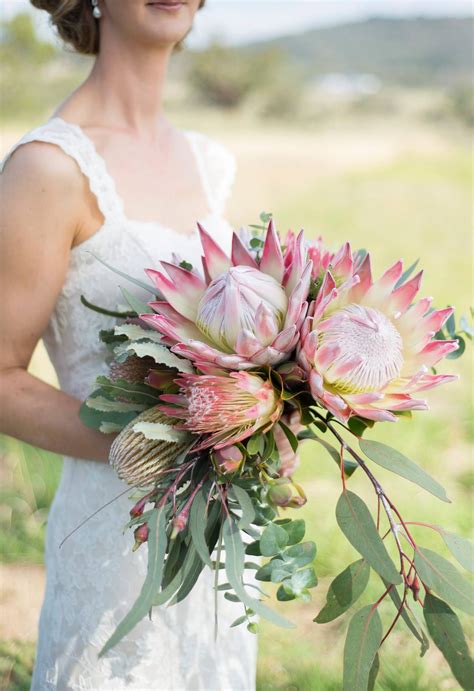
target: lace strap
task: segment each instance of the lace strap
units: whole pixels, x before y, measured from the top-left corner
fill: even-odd
[[[214,214],[223,215],[226,203],[234,182],[236,173],[236,160],[234,154],[222,143],[202,133],[188,130],[187,134],[194,149],[202,182],[207,195],[209,207]]]
[[[75,160],[81,171],[88,180],[90,189],[97,199],[98,206],[105,219],[118,218],[120,211],[120,206],[113,180],[108,173],[103,159],[97,152],[93,143],[78,125],[66,121],[59,117],[52,117],[43,124],[27,132],[9,149],[0,163],[0,172],[2,172],[7,161],[19,145],[32,141],[42,141],[56,144],[67,154]]]

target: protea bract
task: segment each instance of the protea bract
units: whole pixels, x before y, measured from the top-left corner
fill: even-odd
[[[355,267],[349,243],[346,243],[332,259],[316,298],[310,305],[303,328],[298,360],[307,373],[312,396],[340,420],[346,422],[351,415],[355,414],[374,421],[397,421],[396,411],[421,410],[428,407],[424,399],[413,398],[413,394],[456,379],[455,375],[435,374],[429,373],[430,368],[446,355],[459,347],[456,340],[432,340],[435,334],[454,311],[453,307],[429,311],[432,298],[424,298],[412,304],[420,286],[423,271],[399,285],[403,270],[401,259],[389,268],[377,281],[373,282],[369,254]]]
[[[199,367],[199,363],[212,363],[219,367],[240,370],[265,365],[274,365],[285,360],[294,349],[299,339],[299,332],[307,310],[307,298],[310,284],[312,263],[308,259],[302,233],[294,239],[291,263],[285,262],[276,230],[270,221],[261,252],[255,259],[235,232],[233,236],[232,253],[230,259],[203,228],[199,227],[204,254],[203,258],[204,278],[195,271],[171,263],[160,262],[166,273],[150,269],[147,273],[165,299],[149,303],[157,314],[142,314],[141,319],[161,333],[174,352],[193,361]]]

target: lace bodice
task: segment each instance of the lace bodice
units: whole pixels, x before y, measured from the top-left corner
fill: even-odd
[[[154,610],[153,621],[143,620],[124,641],[98,661],[97,653],[137,597],[146,572],[146,544],[132,554],[132,535],[122,533],[130,505],[125,486],[107,465],[66,456],[61,481],[49,513],[46,544],[47,587],[40,620],[38,649],[32,691],[79,689],[96,690],[117,689],[239,689],[254,689],[255,682],[256,638],[240,627],[229,629],[230,622],[242,613],[239,606],[219,597],[220,629],[218,641],[214,642],[214,595],[210,570],[202,574],[190,598],[166,610]],[[79,126],[54,116],[45,123],[27,132],[5,155],[0,170],[17,147],[34,139],[55,144],[75,160],[88,181],[104,219],[102,227],[91,237],[71,250],[67,275],[43,337],[62,389],[81,400],[91,392],[96,376],[106,371],[106,348],[98,339],[99,330],[113,326],[115,319],[86,309],[79,299],[82,294],[92,303],[114,310],[125,302],[118,287],[122,285],[143,300],[151,299],[145,291],[126,282],[103,265],[96,257],[129,274],[146,281],[144,269],[156,266],[160,259],[169,260],[175,252],[197,266],[201,252],[197,229],[187,237],[157,222],[128,220],[113,180],[93,143]],[[209,212],[200,222],[226,250],[230,250],[231,230],[222,213],[235,175],[235,157],[222,144],[198,132],[185,130],[206,194]],[[86,518],[122,492],[122,496],[111,503],[58,548],[63,538]]]

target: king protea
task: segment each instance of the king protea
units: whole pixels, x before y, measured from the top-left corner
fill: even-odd
[[[258,430],[265,431],[279,419],[282,411],[283,403],[270,382],[256,375],[239,370],[239,372],[205,375],[182,374],[177,377],[176,382],[179,387],[179,394],[162,394],[161,399],[173,406],[160,406],[161,411],[182,421],[174,428],[205,436],[195,448],[200,449],[212,446],[217,450],[247,438]]]
[[[402,411],[427,409],[427,402],[411,395],[457,378],[455,375],[429,374],[430,368],[446,355],[459,347],[456,340],[432,340],[435,334],[454,311],[452,307],[429,311],[432,298],[423,298],[412,304],[420,286],[423,271],[396,288],[403,271],[402,261],[397,261],[377,281],[373,282],[369,254],[356,267],[349,243],[346,243],[332,259],[315,300],[311,303],[302,329],[298,360],[307,373],[312,396],[344,423],[354,414],[376,421],[397,421],[396,411]]]
[[[287,359],[298,343],[300,329],[306,314],[312,264],[307,255],[302,232],[294,240],[290,251],[283,254],[278,236],[271,221],[260,254],[256,259],[244,245],[237,234],[233,234],[232,251],[230,259],[200,225],[199,229],[204,253],[203,260],[204,278],[194,271],[172,263],[160,262],[167,274],[151,269],[146,272],[165,299],[149,303],[156,313],[139,315],[146,323],[163,334],[165,343],[176,353],[193,361],[199,367],[200,363],[211,363],[219,367],[239,370],[266,365],[275,365]]]

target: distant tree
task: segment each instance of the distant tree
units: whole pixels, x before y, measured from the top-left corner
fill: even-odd
[[[57,51],[51,43],[42,40],[38,38],[32,18],[30,14],[24,12],[15,15],[7,21],[0,22],[0,56],[4,68],[12,67],[16,67],[22,64],[29,64],[30,68],[34,65],[42,65],[52,60],[55,56]]]

